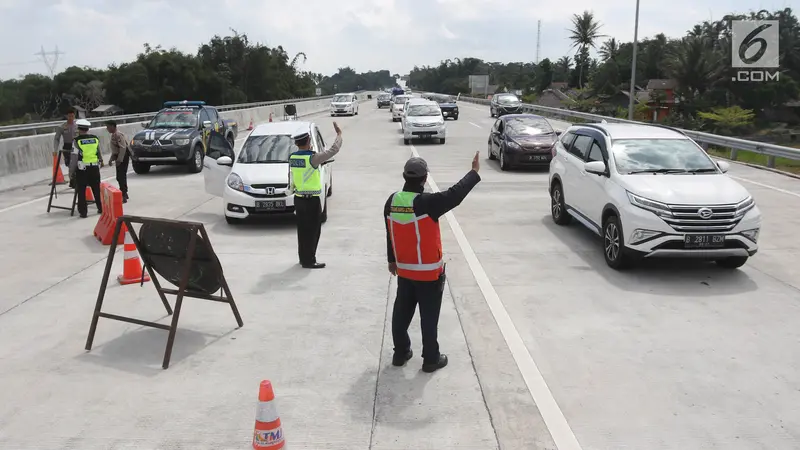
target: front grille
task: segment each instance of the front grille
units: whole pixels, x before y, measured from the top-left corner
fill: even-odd
[[[159,144],[164,145],[172,145],[172,141],[170,140],[144,140],[143,142],[142,140],[142,145],[147,146],[152,146],[155,142],[159,142]]]
[[[423,128],[428,127],[433,127],[437,125],[434,123],[410,123],[409,126],[414,127],[419,127]]]
[[[671,213],[671,217],[662,217],[662,219],[670,225],[674,230],[682,232],[724,232],[732,230],[742,219],[743,214],[739,214],[739,207],[735,204],[728,205],[700,206],[676,205],[669,205],[669,209]],[[701,210],[710,210],[712,214],[707,218],[703,218],[700,213]]]
[[[251,185],[252,188],[261,189],[265,189],[271,187],[277,189],[288,189],[288,185],[284,183],[285,184],[276,183],[278,184],[255,184]]]
[[[523,145],[522,147],[524,150],[536,153],[550,153],[552,150],[552,146],[530,145]]]

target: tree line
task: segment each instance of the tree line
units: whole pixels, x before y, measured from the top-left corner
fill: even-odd
[[[215,36],[207,43],[200,46],[195,54],[145,44],[142,52],[131,62],[110,66],[104,70],[72,66],[52,77],[36,74],[30,74],[20,78],[0,81],[0,124],[11,124],[53,120],[63,117],[69,107],[78,107],[90,111],[103,104],[117,105],[127,114],[158,110],[164,101],[188,99],[202,100],[213,105],[246,103],[314,96],[318,87],[324,95],[361,89],[372,90],[395,85],[395,79],[388,70],[375,72],[357,73],[350,67],[341,68],[336,74],[329,76],[301,70],[300,66],[306,61],[306,55],[302,51],[291,57],[282,46],[274,48],[250,41],[246,35],[232,30],[232,36]]]
[[[717,118],[715,126],[733,128],[747,125],[751,119],[771,120],[770,113],[792,100],[798,100],[800,77],[800,23],[789,7],[771,13],[765,10],[743,14],[731,14],[715,21],[705,21],[696,25],[681,37],[671,38],[661,34],[638,42],[635,85],[643,87],[652,79],[673,79],[677,85],[675,92],[680,100],[668,117],[668,122],[689,128],[701,128],[704,120]],[[538,64],[528,62],[494,63],[474,58],[467,58],[442,61],[438,66],[415,67],[410,74],[410,85],[422,90],[452,94],[469,92],[468,75],[489,75],[491,85],[497,85],[499,91],[521,89],[530,101],[555,82],[566,82],[577,101],[570,108],[598,112],[604,109],[602,100],[630,89],[633,51],[633,42],[621,42],[603,35],[603,25],[588,11],[572,16],[570,39],[575,53],[553,61],[545,59]],[[736,81],[738,69],[731,67],[732,20],[779,20],[780,44],[780,68],[770,73],[779,72],[779,80],[759,83]],[[591,57],[591,49],[597,49],[597,57]],[[619,116],[625,111],[615,111]]]

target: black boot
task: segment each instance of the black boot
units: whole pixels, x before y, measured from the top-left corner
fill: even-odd
[[[435,371],[444,367],[448,365],[448,357],[444,354],[440,354],[438,361],[433,363],[423,363],[422,368],[423,372],[430,373],[435,372]]]
[[[406,353],[399,353],[395,352],[392,359],[392,365],[398,367],[404,366],[408,360],[410,360],[413,356],[413,352],[414,351],[410,350]]]
[[[318,269],[325,268],[327,264],[323,263],[315,262],[316,263],[308,264],[302,264],[302,267],[308,269]]]

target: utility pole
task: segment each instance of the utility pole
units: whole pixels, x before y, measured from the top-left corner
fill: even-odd
[[[636,76],[637,54],[638,33],[639,15],[639,7],[640,1],[636,0],[635,26],[633,46],[632,65],[631,71],[630,92],[628,120],[634,120],[634,104],[636,96],[635,88]]]
[[[541,20],[538,20],[537,34],[536,47],[536,64],[538,65],[540,61],[541,38]]]
[[[59,51],[58,47],[56,46],[54,51],[50,52],[45,51],[42,45],[40,51],[34,55],[37,56],[44,62],[48,69],[51,78],[54,77],[58,62],[59,56],[66,54]],[[52,61],[50,60],[49,56],[53,57]]]

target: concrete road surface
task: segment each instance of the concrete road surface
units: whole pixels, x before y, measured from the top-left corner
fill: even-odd
[[[71,218],[63,210],[45,214],[47,186],[0,194],[1,297],[0,301],[0,449],[243,449],[251,443],[259,381],[271,379],[290,449],[556,449],[716,449],[795,449],[800,447],[800,334],[798,228],[800,221],[800,180],[737,165],[730,172],[752,193],[765,215],[761,251],[740,270],[728,271],[703,263],[656,262],[626,273],[606,268],[598,239],[578,226],[555,228],[550,217],[546,170],[500,172],[495,161],[486,160],[486,143],[491,123],[487,107],[463,104],[458,122],[448,122],[448,143],[404,146],[398,125],[372,102],[361,104],[360,116],[336,118],[344,131],[344,146],[334,165],[334,191],[317,258],[329,267],[313,272],[298,268],[293,218],[284,218],[232,227],[223,221],[221,200],[204,193],[202,174],[190,175],[180,168],[155,168],[150,175],[129,177],[131,196],[125,213],[204,222],[246,324],[240,330],[226,305],[186,299],[169,370],[160,369],[167,332],[101,319],[92,352],[83,349],[108,249],[90,237],[96,221]],[[390,317],[395,285],[387,271],[381,206],[390,193],[402,187],[401,165],[414,152],[428,159],[436,189],[446,189],[467,172],[475,150],[482,153],[481,183],[442,225],[449,280],[440,325],[440,343],[451,364],[435,374],[422,374],[418,322],[410,330],[416,357],[403,369],[391,367]],[[105,309],[147,320],[169,320],[151,284],[124,286],[110,284]],[[330,116],[315,116],[328,142],[334,137]],[[121,253],[115,260],[112,275],[122,273]]]

